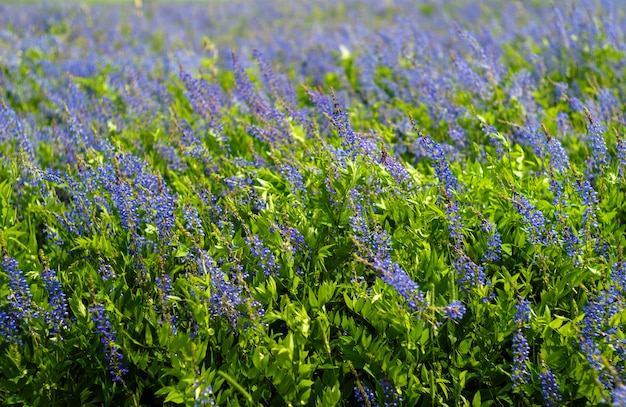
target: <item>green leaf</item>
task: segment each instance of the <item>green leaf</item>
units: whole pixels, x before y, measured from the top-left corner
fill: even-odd
[[[317,298],[315,295],[315,293],[311,287],[309,287],[308,292],[308,301],[310,306],[314,309],[319,307],[319,303]]]
[[[223,371],[219,370],[218,373],[221,376],[233,387],[243,395],[249,403],[253,403],[253,399],[251,395],[233,378],[229,375]]]
[[[168,394],[165,400],[164,401],[165,403],[172,402],[176,404],[183,404],[185,400],[185,398],[184,393],[181,392],[175,389],[172,389]]]
[[[481,407],[482,403],[481,398],[481,394],[479,389],[475,394],[472,400],[472,407]]]

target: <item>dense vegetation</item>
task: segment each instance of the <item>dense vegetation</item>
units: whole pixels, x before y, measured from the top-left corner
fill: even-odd
[[[4,405],[345,405],[390,406],[626,405],[626,265],[623,252],[626,211],[626,106],[626,11],[620,0],[582,0],[557,3],[393,0],[297,2],[270,0],[187,5],[100,6],[40,4],[36,6],[0,5],[0,403]]]

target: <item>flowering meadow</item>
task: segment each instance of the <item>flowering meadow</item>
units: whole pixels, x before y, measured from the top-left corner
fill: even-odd
[[[626,406],[626,106],[626,5],[620,0],[509,1],[499,0],[348,0],[342,1],[232,0],[181,5],[140,2],[113,5],[41,3],[36,5],[0,4],[0,404],[31,406],[149,406],[153,405],[226,406]]]

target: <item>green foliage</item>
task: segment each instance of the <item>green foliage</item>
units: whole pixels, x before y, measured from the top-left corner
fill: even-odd
[[[622,107],[610,111],[602,137],[607,146],[607,162],[593,166],[592,115],[555,96],[558,84],[580,85],[580,97],[599,98],[620,81],[623,52],[610,46],[558,48],[521,37],[501,48],[500,62],[508,68],[498,81],[483,68],[473,68],[490,86],[484,93],[452,81],[430,105],[413,92],[407,71],[424,67],[411,50],[389,65],[375,62],[368,78],[365,51],[341,45],[329,54],[337,68],[316,77],[299,78],[298,68],[286,68],[285,81],[301,80],[291,99],[270,80],[261,63],[240,73],[250,81],[250,90],[232,69],[223,67],[214,40],[205,35],[194,86],[159,65],[146,75],[162,86],[145,93],[167,101],[142,101],[141,82],[112,60],[85,76],[58,77],[47,86],[45,68],[63,61],[64,55],[32,47],[21,50],[15,67],[0,60],[2,78],[17,85],[2,93],[0,141],[0,324],[0,403],[8,405],[280,405],[325,406],[365,404],[496,406],[546,404],[541,378],[546,371],[555,373],[563,405],[602,405],[623,382],[625,325],[622,247],[626,245],[624,164],[620,147],[625,124],[616,118]],[[535,56],[561,56],[562,66],[539,78],[531,95],[511,95],[519,74],[534,69],[522,44]],[[152,55],[171,50],[169,37],[156,30],[146,44]],[[73,30],[62,20],[48,26],[46,33],[69,42]],[[558,139],[570,163],[560,169],[546,143]],[[342,4],[333,13],[315,6],[311,18],[341,19],[348,11]],[[333,112],[322,111],[312,98],[313,90],[331,94]],[[527,358],[519,367],[515,345],[518,332],[529,342]],[[64,295],[60,319],[54,320],[57,305],[51,281],[58,283]],[[125,20],[119,27],[122,38],[135,41],[132,24]],[[454,122],[437,111],[445,108],[461,111]],[[523,137],[524,131],[544,137],[539,147]],[[566,134],[558,134],[563,114],[572,126]],[[528,319],[519,321],[519,308],[528,300]],[[515,369],[527,370],[527,380],[516,383]],[[62,126],[68,137],[44,137]],[[421,14],[436,14],[435,6],[421,5]],[[214,111],[207,105],[221,97],[226,100]],[[543,126],[529,130],[533,113]],[[69,99],[60,107],[52,90]],[[590,324],[597,329],[595,338],[585,338]],[[351,101],[345,110],[334,94]],[[584,193],[585,184],[594,192],[595,202]],[[27,312],[17,303],[28,295]],[[464,132],[463,140],[455,139],[452,129]],[[490,256],[498,231],[497,256]],[[395,115],[413,125],[405,130]]]

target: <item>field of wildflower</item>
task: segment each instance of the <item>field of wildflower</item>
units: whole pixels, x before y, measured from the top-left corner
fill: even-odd
[[[0,404],[27,406],[204,406],[626,406],[626,194],[626,7],[621,0],[508,1],[500,0],[346,0],[342,1],[235,0],[185,5],[133,2],[112,5],[53,3],[0,5]]]

